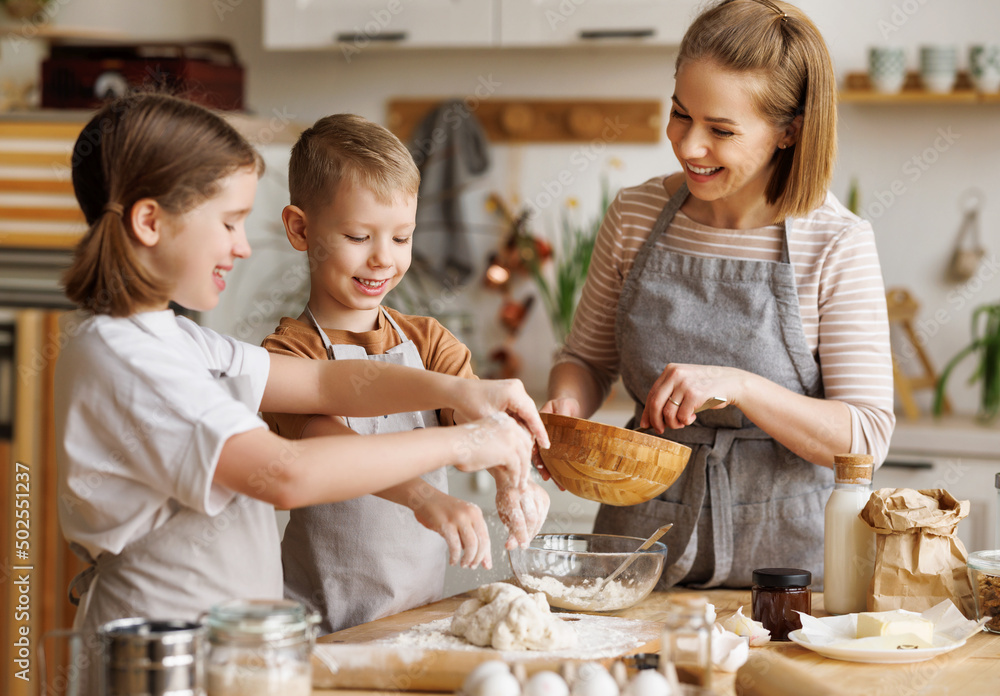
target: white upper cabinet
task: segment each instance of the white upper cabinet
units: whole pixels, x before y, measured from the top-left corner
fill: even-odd
[[[497,45],[494,0],[264,0],[264,47],[270,49],[308,49],[329,48],[342,50],[347,57],[370,47],[483,47]]]
[[[620,44],[677,45],[697,12],[700,0],[500,0],[500,44],[505,47],[524,46],[561,46],[611,43]]]

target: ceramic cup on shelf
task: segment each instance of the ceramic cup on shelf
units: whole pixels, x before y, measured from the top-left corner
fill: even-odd
[[[920,47],[920,67],[921,79],[925,89],[933,93],[942,94],[951,92],[954,86],[957,75],[958,63],[958,51],[956,47],[951,45],[928,45]]]
[[[969,69],[973,84],[979,92],[991,93],[1000,91],[1000,44],[993,44],[989,45],[975,45],[970,47],[969,56]]]
[[[903,47],[885,46],[876,46],[869,49],[868,62],[868,73],[873,89],[880,93],[892,94],[897,93],[902,89],[906,78],[906,57]]]

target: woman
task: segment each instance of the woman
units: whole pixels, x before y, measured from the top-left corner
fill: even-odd
[[[836,86],[828,51],[816,27],[801,11],[783,2],[728,0],[706,10],[687,31],[679,50],[667,136],[684,171],[623,190],[610,208],[602,226],[572,332],[551,373],[545,411],[586,418],[598,409],[618,373],[637,407],[631,424],[692,447],[692,456],[681,478],[659,498],[631,508],[601,507],[594,531],[644,537],[667,520],[674,523],[661,589],[678,583],[736,587],[749,586],[753,568],[789,566],[810,569],[817,585],[822,583],[824,505],[832,488],[832,457],[841,452],[868,452],[883,461],[893,427],[892,370],[884,290],[871,225],[848,211],[828,192],[835,151]],[[714,396],[726,401],[696,416],[694,411]]]

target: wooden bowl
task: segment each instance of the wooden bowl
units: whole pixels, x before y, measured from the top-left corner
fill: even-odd
[[[551,448],[540,450],[542,460],[553,479],[565,489],[580,497],[615,506],[630,506],[651,500],[659,495],[675,482],[687,464],[691,451],[689,447],[655,436],[573,417],[542,413],[541,418],[551,441]]]

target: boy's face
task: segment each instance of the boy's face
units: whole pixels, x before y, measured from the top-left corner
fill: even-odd
[[[324,327],[353,331],[369,331],[377,326],[378,308],[385,297],[400,281],[410,265],[417,202],[416,197],[400,194],[389,206],[379,202],[370,190],[344,182],[338,188],[331,204],[323,206],[308,215],[305,231],[312,265],[310,306]]]

